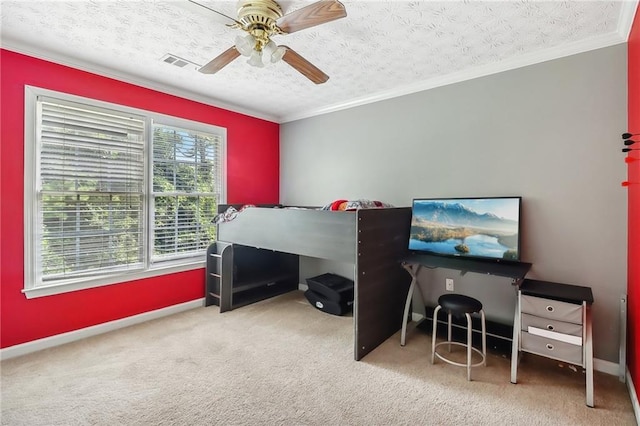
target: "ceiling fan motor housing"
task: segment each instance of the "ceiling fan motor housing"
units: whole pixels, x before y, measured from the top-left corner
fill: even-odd
[[[238,5],[238,20],[245,26],[245,30],[250,32],[254,29],[260,29],[269,33],[274,33],[278,32],[278,28],[276,22],[283,14],[281,7],[274,0],[241,0]]]

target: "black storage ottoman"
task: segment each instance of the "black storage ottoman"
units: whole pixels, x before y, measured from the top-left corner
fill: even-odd
[[[344,315],[352,310],[354,297],[354,282],[348,279],[332,273],[327,273],[307,279],[308,290],[304,294],[308,301],[316,308],[324,312],[335,315]]]

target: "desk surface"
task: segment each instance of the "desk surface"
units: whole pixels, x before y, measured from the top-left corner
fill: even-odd
[[[403,259],[404,263],[419,264],[428,268],[445,268],[459,270],[463,272],[472,272],[507,277],[517,280],[523,279],[531,267],[531,263],[511,261],[497,261],[474,259],[463,257],[450,257],[422,254],[411,254]]]

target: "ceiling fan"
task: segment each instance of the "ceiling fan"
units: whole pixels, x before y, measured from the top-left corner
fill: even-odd
[[[228,27],[244,30],[247,35],[236,37],[234,45],[199,69],[201,73],[212,74],[217,72],[241,55],[249,57],[247,62],[253,66],[260,67],[283,60],[314,83],[321,84],[328,80],[329,76],[289,47],[284,45],[279,46],[272,40],[272,36],[288,34],[345,17],[346,11],[342,3],[337,0],[322,0],[311,4],[288,14],[284,14],[280,5],[275,0],[239,0],[238,5],[237,19],[232,18],[203,4],[193,0],[187,1],[206,9],[229,21]]]

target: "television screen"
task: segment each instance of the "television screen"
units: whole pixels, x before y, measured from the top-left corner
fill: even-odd
[[[412,205],[412,214],[409,247],[411,251],[452,256],[462,256],[516,261],[520,260],[519,233],[521,197],[492,197],[490,198],[464,198],[414,199]]]

